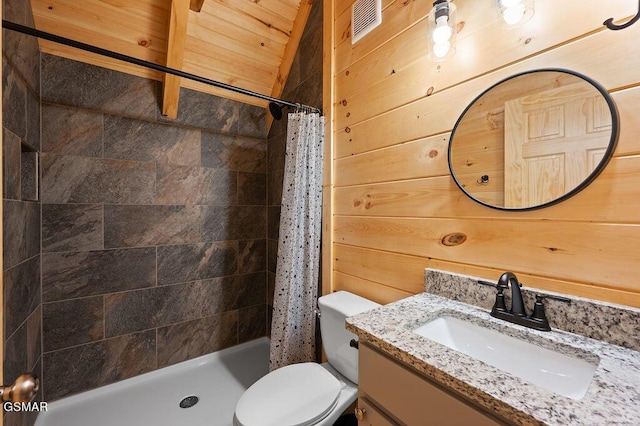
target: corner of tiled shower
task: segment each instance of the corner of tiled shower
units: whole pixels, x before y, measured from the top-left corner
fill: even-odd
[[[178,118],[172,122],[161,118],[158,107],[159,83],[41,53],[34,38],[3,30],[3,126],[4,296],[5,382],[31,370],[44,379],[38,400],[50,401],[241,343],[269,333],[273,294],[287,118],[274,122],[266,138],[266,112],[259,108],[182,88]],[[322,104],[322,3],[315,2],[282,97],[310,105]],[[33,27],[29,0],[3,0],[4,19]],[[5,425],[32,425],[35,413],[5,413]],[[37,151],[42,170],[35,195],[29,164]]]

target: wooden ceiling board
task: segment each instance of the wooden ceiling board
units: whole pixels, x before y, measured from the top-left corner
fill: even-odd
[[[116,7],[121,10],[126,10],[132,13],[145,15],[150,14],[158,17],[158,22],[161,22],[162,11],[167,14],[171,6],[171,0],[138,0],[134,1],[128,0],[98,0],[102,3]],[[56,0],[48,0],[52,2]]]
[[[196,37],[187,36],[187,38],[185,50],[189,52],[189,58],[205,61],[206,65],[214,69],[222,69],[230,73],[229,66],[234,68],[230,71],[236,70],[240,67],[251,73],[256,72],[262,72],[270,74],[277,65],[276,62],[266,63],[259,58],[250,56],[240,55],[233,51],[221,46],[206,43]]]
[[[272,12],[293,22],[296,18],[300,2],[292,1],[290,2],[278,0],[260,0],[255,2],[255,3]]]
[[[207,0],[202,8],[215,14],[216,7],[221,4],[235,9],[245,14],[248,19],[256,20],[282,32],[288,36],[290,33],[295,17],[289,19],[278,14],[262,6],[262,2],[258,3],[246,0]]]
[[[134,15],[136,19],[130,19],[130,13],[122,10],[122,17],[118,19],[115,10],[106,11],[111,8],[97,7],[89,14],[71,0],[49,2],[53,10],[45,3],[34,4],[34,19],[36,23],[36,28],[41,30],[96,46],[156,63],[163,64],[166,58],[167,28],[166,23],[163,28],[147,19],[142,19],[139,15]],[[103,3],[91,0],[92,3],[99,4]]]
[[[194,63],[203,69],[207,69],[207,75],[210,73],[217,73],[224,75],[240,77],[245,80],[252,81],[263,87],[269,87],[273,85],[273,81],[277,75],[275,73],[276,69],[272,66],[267,66],[263,63],[259,61],[250,61],[246,60],[242,62],[243,71],[242,75],[237,74],[237,70],[240,65],[234,60],[233,56],[230,56],[233,52],[217,47],[212,48],[194,55],[192,50],[191,54],[186,57],[184,62],[189,64]],[[185,72],[194,72],[188,70],[185,66]],[[191,39],[187,38],[187,44]]]
[[[215,11],[215,15],[211,15],[207,10],[203,10],[201,13],[196,15],[198,19],[198,24],[202,25],[205,20],[211,20],[215,17],[228,23],[252,32],[260,36],[284,45],[286,45],[290,37],[280,31],[254,19],[247,19],[245,14],[235,9],[220,4]]]
[[[87,0],[80,2],[73,0],[50,0],[34,2],[34,15],[55,17],[55,19],[67,22],[74,26],[97,26],[97,30],[103,31],[108,35],[118,35],[122,37],[133,31],[142,32],[149,35],[166,39],[167,29],[168,9],[157,7],[135,8],[121,7],[99,0]],[[161,0],[161,2],[170,5],[171,1]],[[125,34],[116,34],[123,29]]]
[[[233,22],[225,20],[220,17],[209,14],[203,11],[198,16],[190,15],[190,21],[189,30],[192,34],[197,32],[210,35],[206,37],[211,37],[211,34],[224,37],[234,43],[238,46],[248,48],[253,52],[265,52],[276,55],[281,51],[283,51],[289,39],[287,36],[285,41],[283,35],[281,38],[273,37],[268,37],[258,32],[240,26]],[[206,42],[212,44],[219,44],[217,38],[208,38],[200,37]],[[279,62],[278,60],[268,60],[267,63],[272,63]],[[250,21],[244,18],[248,22],[257,22],[255,21]]]
[[[240,26],[233,22],[228,21],[218,16],[208,14],[203,11],[198,17],[192,20],[198,24],[189,27],[200,30],[205,29],[233,41],[236,45],[244,47],[251,52],[259,52],[266,53],[271,56],[281,57],[286,45],[290,38],[281,33],[281,37],[277,37],[273,36],[269,37],[265,36],[264,31],[257,31]],[[254,20],[249,20],[241,14],[239,19],[244,19],[246,22],[261,25]],[[218,44],[218,39],[204,39],[209,43]],[[279,62],[279,59],[267,61],[268,63]],[[269,30],[266,26],[262,26],[265,30]],[[254,53],[248,53],[249,57]],[[270,32],[274,32],[272,28]]]
[[[154,40],[147,37],[140,37],[140,40],[147,41],[140,44],[137,42],[134,43],[129,40],[122,40],[118,38],[110,38],[106,43],[104,40],[104,34],[92,29],[77,27],[69,28],[59,21],[52,21],[48,19],[41,19],[40,22],[48,27],[46,31],[57,35],[123,54],[147,61],[159,64],[164,65],[166,61],[166,49],[158,49],[151,46],[157,46],[160,42],[155,43]],[[57,44],[60,49],[68,47],[40,39],[39,43],[41,50],[45,50],[45,45]],[[73,52],[78,49],[68,48],[67,51],[71,52],[69,58],[73,60]],[[116,60],[106,59],[107,62]],[[167,44],[165,40],[163,44]]]
[[[240,63],[244,61],[243,57],[252,58],[271,66],[277,67],[281,60],[281,56],[276,49],[269,49],[268,45],[262,46],[251,43],[240,44],[236,39],[227,35],[222,31],[220,26],[215,30],[203,27],[197,27],[189,25],[187,29],[187,43],[185,47],[185,56],[189,57],[192,50],[210,49],[209,45],[225,49],[230,52],[234,52],[235,59]],[[201,44],[201,46],[194,48],[194,44]]]
[[[207,73],[213,73],[226,76],[233,76],[239,80],[243,80],[249,82],[253,82],[262,87],[271,87],[277,70],[276,66],[267,66],[258,60],[244,60],[240,61],[234,56],[229,55],[230,51],[218,46],[204,46],[200,43],[195,51],[188,47],[194,39],[187,37],[184,61],[186,67],[190,64],[197,64],[200,70],[208,70]],[[236,71],[242,66],[242,74]],[[186,68],[184,70],[192,73]]]
[[[186,27],[183,46],[181,38],[168,35],[176,33],[175,20],[170,21],[171,6],[179,0],[42,0],[31,0],[35,24],[37,29],[147,61],[179,69],[212,80],[217,81],[276,98],[281,96],[283,83],[289,70],[304,27],[312,0],[204,0],[200,13],[188,10]],[[44,52],[152,79],[163,80],[163,73],[44,40],[39,40],[40,48]],[[255,105],[267,107],[266,101],[190,80],[180,77],[180,86]],[[165,102],[175,108],[178,102],[179,91],[175,85],[164,92]],[[172,79],[166,79],[168,86]]]

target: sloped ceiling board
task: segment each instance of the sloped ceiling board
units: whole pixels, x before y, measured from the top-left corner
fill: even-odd
[[[264,55],[258,59],[251,57],[251,51],[235,55],[235,51],[227,49],[228,55],[214,54],[195,60],[183,54],[182,67],[176,66],[180,61],[179,48],[182,25],[177,11],[184,11],[186,1],[190,8],[194,0],[142,0],[124,3],[100,0],[89,0],[79,3],[73,0],[31,0],[36,25],[38,29],[160,64],[175,68],[274,97],[281,97],[313,0],[273,0],[257,3],[244,0],[207,0],[202,6],[202,12],[187,11],[186,44],[198,43],[198,39],[188,34],[201,31],[206,35],[221,36],[233,31],[236,36],[246,34],[251,36],[250,42],[264,47],[252,48]],[[162,73],[46,41],[40,40],[40,48],[44,52],[152,79],[163,80]],[[266,108],[267,101],[181,78],[180,86]],[[249,66],[242,66],[244,59],[264,65],[264,57],[274,67],[272,72],[253,72],[267,83],[253,87],[245,87],[246,77],[253,69]],[[200,73],[199,62],[207,60],[212,66],[203,70],[215,69],[219,61],[224,61],[229,81]],[[226,14],[223,28],[210,29],[197,27],[198,22],[210,22],[219,12]],[[178,104],[175,87],[162,93],[169,104]],[[203,51],[210,46],[202,46]],[[269,10],[263,3],[274,10]]]

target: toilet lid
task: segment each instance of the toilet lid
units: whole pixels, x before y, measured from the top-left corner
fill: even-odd
[[[280,426],[284,425],[297,426],[304,426],[311,425],[325,417],[331,412],[337,403],[341,388],[340,382],[334,376],[317,363],[301,363],[287,366],[274,371],[263,377],[251,386],[241,397],[236,406],[235,419],[240,426]]]

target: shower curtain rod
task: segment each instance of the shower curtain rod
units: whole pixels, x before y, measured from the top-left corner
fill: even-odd
[[[76,48],[108,57],[177,76],[213,86],[269,101],[276,104],[281,107],[286,106],[297,108],[308,109],[312,112],[323,113],[320,109],[283,100],[206,78],[175,69],[160,65],[133,57],[63,37],[11,22],[2,19],[2,27],[17,32]],[[271,105],[269,109],[273,114]]]

